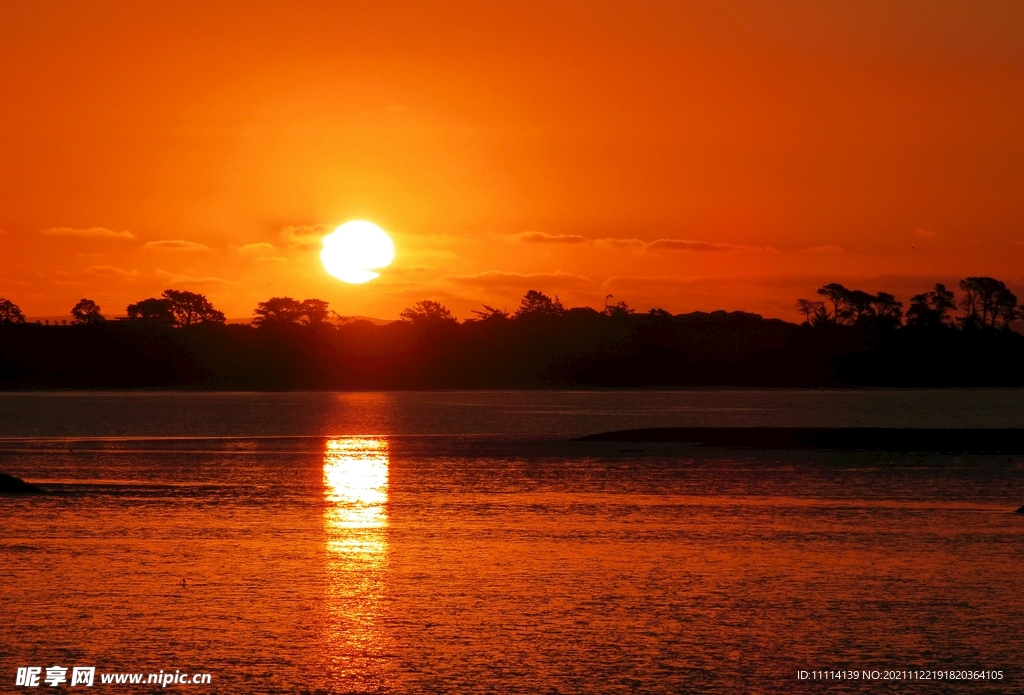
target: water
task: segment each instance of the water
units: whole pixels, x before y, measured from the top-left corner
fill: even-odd
[[[168,686],[168,691],[233,693],[460,692],[1021,692],[1024,672],[1018,634],[1023,617],[1024,516],[1008,513],[1024,502],[1024,461],[1020,458],[683,450],[677,446],[567,444],[573,435],[630,427],[670,425],[1024,426],[1024,393],[1017,391],[870,392],[689,391],[685,392],[548,392],[296,394],[0,394],[0,470],[27,478],[55,494],[30,498],[1,497],[0,578],[0,691],[13,691],[18,666],[97,666],[97,672],[210,672],[211,684]],[[798,670],[1002,670],[1004,680],[968,683],[800,682]],[[100,685],[106,691],[151,692],[154,686]]]

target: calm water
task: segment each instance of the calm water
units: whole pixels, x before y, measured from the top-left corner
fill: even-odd
[[[395,692],[1024,692],[1020,631],[1024,621],[1024,517],[1009,512],[1024,502],[1024,458],[717,451],[564,442],[573,435],[630,427],[666,425],[1024,426],[1024,391],[879,392],[691,391],[329,394],[0,394],[0,470],[34,481],[55,494],[30,498],[0,497],[0,692],[13,691],[18,666],[97,666],[97,672],[209,672],[213,684],[170,686],[165,690],[198,693]],[[796,680],[798,669],[1002,669],[1004,681],[983,683],[809,683]],[[151,692],[147,686],[100,685],[99,692]]]

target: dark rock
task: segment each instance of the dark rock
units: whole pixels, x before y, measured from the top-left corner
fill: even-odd
[[[43,490],[20,479],[12,476],[0,473],[0,494],[41,494]]]

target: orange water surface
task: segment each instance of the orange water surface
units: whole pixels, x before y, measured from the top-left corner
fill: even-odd
[[[1010,457],[893,457],[880,454],[700,451],[630,445],[575,445],[549,432],[569,431],[587,416],[551,396],[537,433],[443,431],[408,433],[377,412],[379,432],[275,433],[275,423],[307,408],[308,420],[329,431],[330,398],[191,395],[189,422],[205,422],[207,430],[189,437],[178,400],[165,417],[167,436],[130,431],[132,413],[159,412],[158,393],[117,407],[95,401],[107,425],[90,436],[56,420],[0,439],[0,470],[28,478],[50,494],[34,497],[0,497],[3,533],[0,539],[0,692],[16,692],[15,673],[20,666],[97,666],[97,672],[210,672],[211,685],[170,685],[168,692],[262,693],[921,692],[1021,692],[1024,687],[1019,631],[1024,621],[1024,516],[1011,513],[1024,499],[1024,459]],[[901,683],[797,680],[798,670],[1001,670],[1003,680]],[[363,396],[342,399],[344,413],[373,406],[395,413],[417,408],[421,395]],[[252,424],[256,409],[267,414],[260,433],[210,423],[239,412]],[[430,402],[435,414],[464,396],[436,394]],[[101,692],[152,692],[144,686],[99,685]],[[21,412],[48,408],[31,400]],[[604,413],[599,394],[588,407]]]

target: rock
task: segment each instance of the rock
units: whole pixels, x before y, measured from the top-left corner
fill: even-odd
[[[1024,514],[1024,505],[1023,505],[1014,511],[1019,514]]]
[[[41,494],[43,490],[20,479],[12,476],[0,473],[0,494]]]

